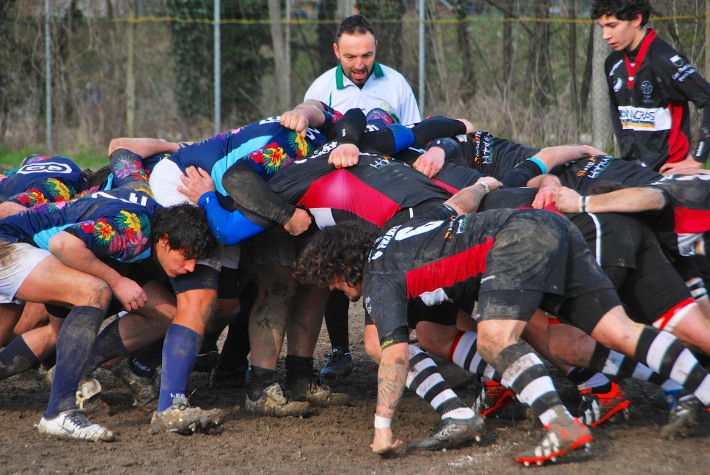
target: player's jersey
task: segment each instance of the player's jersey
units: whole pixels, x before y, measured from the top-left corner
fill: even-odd
[[[85,182],[80,168],[69,158],[60,156],[50,157],[46,156],[34,155],[25,159],[20,167],[8,171],[0,175],[0,202],[9,200],[29,207],[42,203],[65,201],[71,199],[85,188]]]
[[[190,166],[199,167],[209,172],[215,183],[217,193],[223,196],[229,196],[222,184],[222,178],[227,169],[239,160],[246,160],[262,178],[268,180],[280,169],[304,157],[325,143],[333,128],[333,118],[329,113],[321,130],[308,128],[305,139],[294,131],[280,125],[278,116],[250,124],[235,130],[212,137],[182,148],[167,158],[175,162],[183,172]]]
[[[369,254],[363,270],[363,304],[367,313],[377,326],[379,335],[386,336],[396,329],[407,325],[407,303],[419,297],[427,305],[434,305],[449,300],[455,300],[465,295],[477,295],[481,274],[485,271],[487,255],[495,241],[496,235],[512,214],[522,212],[508,209],[458,216],[446,207],[442,206],[419,218],[415,218],[402,225],[387,229],[375,242]]]
[[[39,205],[25,212],[0,220],[0,240],[11,242],[25,242],[48,250],[49,239],[61,231],[70,232],[84,242],[87,248],[100,258],[131,262],[144,259],[150,255],[151,245],[151,218],[160,205],[153,199],[146,172],[143,168],[140,158],[133,153],[112,157],[111,165],[117,189],[101,191],[69,201]]]
[[[527,146],[496,137],[487,132],[479,131],[474,133],[460,135],[456,137],[461,147],[463,163],[485,174],[500,180],[518,164],[537,154],[541,149]]]
[[[710,86],[696,71],[688,60],[666,42],[655,36],[654,30],[650,30],[642,42],[632,64],[625,51],[612,52],[604,62],[612,110],[612,121],[621,149],[623,159],[636,160],[655,170],[666,162],[679,162],[687,157],[690,146],[690,117],[688,101],[692,101],[699,108],[710,107]],[[700,137],[698,147],[693,153],[704,162],[708,153],[706,137]]]
[[[674,229],[678,236],[678,248],[681,255],[691,255],[697,252],[696,246],[703,246],[703,234],[710,230],[710,175],[704,174],[696,175],[676,175],[665,177],[650,185],[662,189],[670,201],[673,212]]]
[[[449,198],[450,194],[426,176],[402,162],[382,154],[360,153],[359,163],[355,166],[336,170],[327,160],[326,156],[315,155],[305,160],[296,161],[293,165],[280,171],[269,183],[271,187],[281,198],[290,203],[305,206],[313,215],[319,228],[327,227],[346,220],[363,220],[380,228],[399,211],[426,203],[441,203]],[[481,176],[470,170],[465,170],[477,177]]]
[[[650,169],[628,161],[605,155],[601,155],[573,161],[552,169],[550,173],[558,176],[563,186],[576,190],[581,194],[587,194],[591,186],[601,181],[619,183],[627,187],[643,186],[659,180],[664,176]]]
[[[99,258],[109,258],[128,262],[142,259],[150,255],[151,239],[151,217],[159,206],[147,192],[147,188],[133,190],[121,188],[114,190],[99,192],[67,202],[49,203],[37,206],[30,211],[7,217],[0,222],[0,240],[12,242],[26,242],[47,250],[50,238],[61,231],[69,231],[82,240],[91,251]]]

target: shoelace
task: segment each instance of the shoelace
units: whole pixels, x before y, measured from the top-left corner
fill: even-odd
[[[67,418],[72,425],[76,426],[80,429],[89,428],[92,424],[84,415],[77,411],[68,415]]]

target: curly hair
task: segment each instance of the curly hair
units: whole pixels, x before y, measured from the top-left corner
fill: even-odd
[[[327,287],[333,283],[336,278],[340,278],[350,285],[355,286],[362,282],[362,272],[366,257],[371,248],[378,233],[371,228],[366,228],[356,222],[345,222],[318,232],[304,249],[296,261],[294,270],[297,278],[303,283],[316,285],[320,287]]]
[[[202,208],[187,203],[158,209],[153,217],[152,234],[153,243],[157,242],[161,237],[166,236],[171,249],[181,250],[187,259],[195,258],[199,259],[213,257],[217,250],[217,240],[210,231],[205,212]]]
[[[592,4],[590,13],[593,20],[596,20],[602,16],[608,15],[613,16],[622,21],[633,21],[640,12],[642,16],[641,26],[647,25],[652,9],[649,0],[595,0]]]

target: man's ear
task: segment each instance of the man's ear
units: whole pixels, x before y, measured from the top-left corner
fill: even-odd
[[[333,50],[335,55],[339,60],[340,58],[340,56],[338,47],[337,43],[333,43]]]
[[[170,249],[169,238],[168,240],[168,235],[169,234],[165,233],[163,235],[158,238],[157,244],[162,247],[166,249]]]
[[[636,17],[631,21],[632,26],[635,28],[640,28],[643,20],[643,16],[642,13],[637,13]]]

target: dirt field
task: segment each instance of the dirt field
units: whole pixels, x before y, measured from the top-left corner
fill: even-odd
[[[522,468],[514,463],[513,456],[538,442],[543,430],[525,421],[489,419],[484,440],[479,444],[443,452],[411,455],[397,459],[384,459],[372,454],[369,448],[375,400],[376,368],[365,355],[361,344],[362,324],[361,314],[353,305],[351,323],[352,348],[356,369],[354,373],[337,384],[335,388],[352,394],[352,403],[346,407],[321,409],[310,417],[299,419],[259,418],[240,410],[245,396],[243,390],[209,390],[206,374],[195,374],[191,381],[192,405],[222,408],[227,414],[223,434],[183,436],[165,433],[152,435],[148,431],[149,415],[131,407],[131,398],[107,370],[99,370],[98,377],[104,388],[104,398],[111,412],[92,418],[118,432],[118,442],[97,444],[58,440],[39,435],[33,425],[38,422],[46,405],[49,391],[36,371],[0,382],[0,473],[190,473],[213,474],[241,473],[306,474],[331,473],[378,474],[382,473],[407,474],[489,473],[498,475],[520,473],[596,475],[605,473],[624,474],[710,474],[710,423],[696,429],[692,437],[672,442],[661,439],[658,434],[666,416],[660,391],[648,385],[627,383],[623,385],[632,402],[630,419],[594,430],[595,441],[590,452],[579,451],[547,467]],[[399,410],[394,425],[396,434],[407,442],[422,438],[438,423],[438,416],[422,401],[409,392]],[[328,347],[323,332],[316,353],[317,364],[321,364]],[[475,394],[473,385],[457,392],[470,404]],[[574,392],[560,383],[560,391],[574,404]]]

